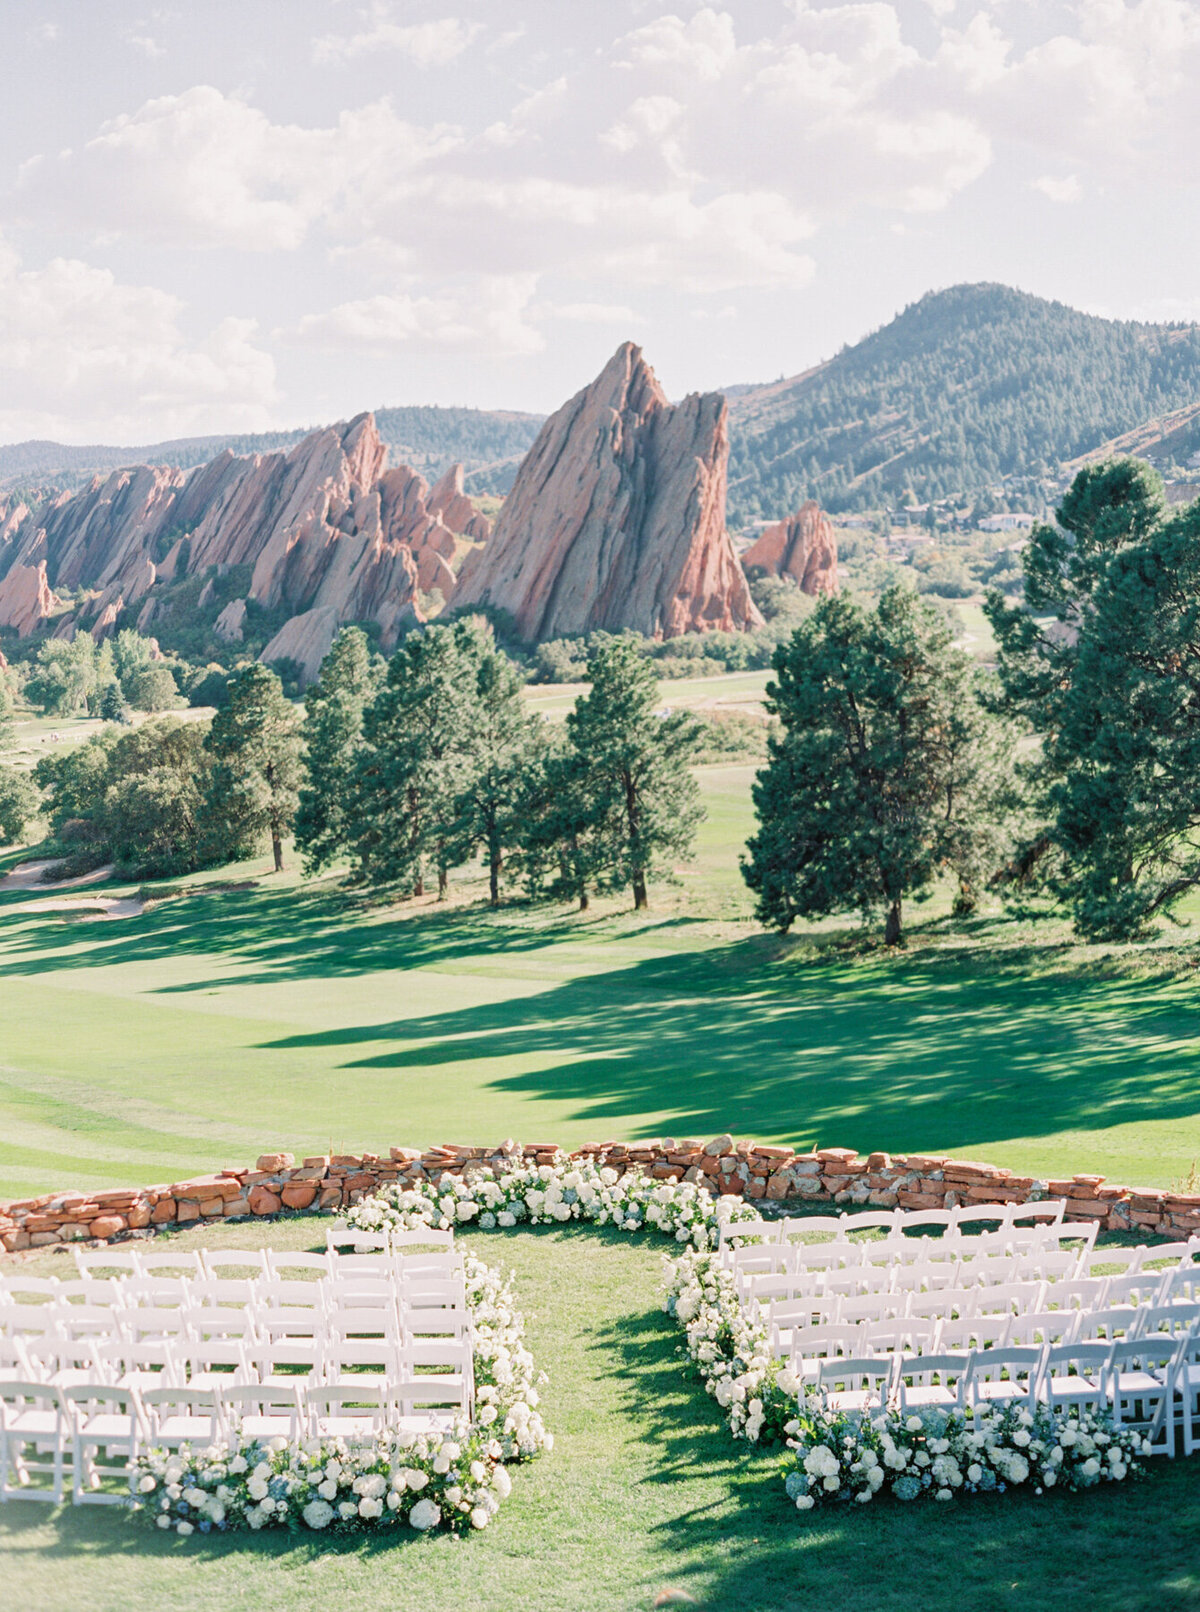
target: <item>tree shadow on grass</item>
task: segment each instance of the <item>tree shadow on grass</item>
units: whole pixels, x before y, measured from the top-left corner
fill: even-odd
[[[1138,977],[1109,964],[1082,965],[1043,945],[994,942],[1009,930],[997,924],[952,948],[812,961],[812,949],[758,932],[726,944],[691,919],[672,917],[639,928],[619,919],[460,907],[373,915],[326,891],[259,887],[248,893],[202,891],[123,923],[81,925],[0,911],[5,973],[19,975],[190,957],[221,962],[161,991],[175,996],[220,987],[359,977],[396,970],[426,970],[433,1011],[264,1042],[275,1051],[323,1049],[338,1069],[368,1071],[383,1093],[400,1099],[406,1078],[434,1074],[444,1081],[449,1112],[459,1076],[477,1086],[480,1059],[492,1070],[491,1088],[521,1099],[567,1101],[572,1119],[608,1134],[647,1135],[665,1112],[675,1133],[737,1132],[792,1141],[873,1147],[882,1136],[896,1152],[958,1149],[1024,1137],[1192,1116],[1200,1106],[1193,1073],[1200,1030],[1188,980]],[[508,960],[511,979],[534,978],[546,988],[489,1004],[456,1005],[454,975]],[[620,945],[631,941],[663,952],[622,966]],[[540,953],[554,970],[579,963],[580,974],[548,984]]]

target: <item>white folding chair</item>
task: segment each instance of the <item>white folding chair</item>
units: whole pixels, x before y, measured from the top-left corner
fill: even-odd
[[[472,1355],[469,1346],[457,1341],[443,1340],[436,1342],[422,1341],[406,1344],[401,1352],[399,1376],[394,1388],[394,1400],[398,1408],[400,1425],[406,1431],[419,1430],[421,1426],[437,1429],[447,1429],[470,1413],[473,1395]]]
[[[70,1436],[67,1410],[58,1387],[42,1381],[0,1380],[0,1502],[15,1498],[47,1501],[58,1506],[63,1500],[65,1465]],[[49,1485],[35,1480],[49,1478]]]
[[[168,1386],[156,1386],[142,1390],[141,1400],[145,1417],[145,1439],[149,1447],[177,1448],[185,1444],[204,1447],[217,1443],[224,1435],[216,1392],[213,1388]]]
[[[305,1397],[310,1435],[317,1438],[371,1440],[384,1432],[388,1390],[387,1379],[364,1378],[354,1381],[343,1378],[336,1383],[306,1386]]]
[[[156,1252],[135,1250],[135,1274],[140,1277],[162,1274],[168,1272],[177,1279],[189,1279],[203,1277],[205,1271],[200,1252],[193,1250],[186,1251],[177,1249]]]
[[[440,1250],[451,1250],[455,1247],[453,1230],[447,1229],[437,1229],[425,1227],[404,1231],[393,1229],[390,1234],[389,1245],[393,1252],[399,1252],[424,1248]],[[741,1222],[742,1228],[746,1226],[747,1222]],[[728,1223],[734,1225],[739,1223]]]
[[[891,1321],[914,1313],[910,1296],[904,1293],[890,1292],[842,1296],[837,1312],[837,1320],[850,1324]]]
[[[1013,1342],[1012,1331],[1016,1318],[1008,1314],[1000,1314],[947,1320],[938,1323],[937,1339],[930,1352],[945,1353],[1000,1349]]]
[[[264,1441],[278,1437],[286,1438],[290,1443],[298,1439],[304,1418],[301,1405],[301,1390],[299,1382],[275,1381],[268,1383],[214,1383],[219,1413],[225,1426],[245,1439]]]
[[[969,1238],[981,1232],[1000,1232],[1011,1223],[1013,1206],[1004,1204],[986,1204],[971,1206],[961,1206],[951,1211],[952,1217],[950,1229],[954,1237]]]
[[[1112,1344],[1104,1342],[1082,1343],[1071,1341],[1045,1347],[1037,1388],[1038,1397],[1053,1411],[1083,1410],[1102,1411],[1108,1408],[1108,1364]]]
[[[938,1337],[943,1322],[932,1319],[905,1317],[865,1323],[854,1329],[858,1335],[857,1352],[863,1354],[924,1353],[939,1348]]]
[[[834,1413],[853,1412],[868,1414],[883,1409],[887,1403],[896,1357],[847,1356],[826,1359],[818,1362],[815,1382],[829,1410]]]
[[[1035,1224],[1053,1226],[1060,1224],[1069,1205],[1069,1200],[1058,1198],[1022,1205],[1011,1205],[1009,1211],[1006,1224],[1016,1227]]]
[[[903,1241],[910,1233],[917,1232],[924,1234],[927,1229],[939,1229],[944,1233],[949,1231],[954,1211],[942,1209],[930,1209],[917,1211],[902,1211],[898,1213],[889,1234],[890,1241]],[[940,1240],[922,1235],[920,1241],[935,1243]]]
[[[1079,1279],[1096,1278],[1106,1280],[1114,1276],[1124,1276],[1134,1274],[1141,1270],[1148,1251],[1144,1244],[1133,1247],[1112,1247],[1104,1246],[1093,1248],[1080,1259]]]
[[[28,1304],[54,1303],[60,1299],[61,1285],[57,1278],[35,1278],[18,1273],[0,1277],[0,1303],[9,1304],[23,1303]]]
[[[1040,1310],[1046,1307],[1047,1285],[1041,1282],[1010,1282],[993,1286],[982,1286],[968,1290],[966,1314],[973,1318],[987,1315],[1014,1314]]]
[[[137,1392],[133,1387],[98,1383],[75,1383],[62,1386],[60,1392],[68,1412],[71,1433],[73,1497],[74,1504],[126,1504],[128,1499],[128,1467],[136,1458],[143,1435],[142,1414]],[[119,1492],[100,1491],[104,1478],[122,1480]]]
[[[151,1275],[129,1277],[123,1284],[123,1307],[131,1309],[177,1312],[190,1302],[189,1283],[186,1278],[166,1277]]]
[[[1164,1284],[1162,1273],[1143,1269],[1142,1271],[1109,1278],[1104,1297],[1104,1307],[1109,1308],[1139,1307],[1154,1304]]]
[[[841,1237],[847,1238],[854,1234],[881,1230],[885,1235],[892,1231],[903,1211],[896,1209],[889,1210],[876,1210],[848,1213],[841,1220]]]
[[[1044,1351],[1040,1346],[990,1348],[973,1351],[962,1380],[962,1391],[966,1404],[1005,1407],[1022,1404],[1033,1410]]]
[[[196,1308],[227,1307],[245,1308],[253,1303],[255,1298],[256,1280],[248,1278],[211,1277],[207,1276],[190,1283],[189,1305]]]
[[[833,1326],[821,1328],[812,1328],[793,1335],[794,1341],[791,1348],[783,1353],[782,1358],[788,1358],[803,1380],[815,1381],[819,1361],[860,1352],[881,1352],[858,1349],[860,1328],[852,1326]]]
[[[898,1411],[902,1415],[933,1408],[942,1409],[962,1408],[964,1404],[964,1379],[971,1357],[970,1352],[922,1355],[907,1354],[894,1357],[896,1364],[895,1389]]]
[[[1200,1302],[1200,1266],[1192,1265],[1185,1265],[1169,1271],[1163,1277],[1154,1302],[1160,1305],[1179,1303],[1193,1303]]]
[[[1174,1456],[1174,1424],[1172,1409],[1177,1379],[1188,1341],[1187,1334],[1181,1340],[1158,1332],[1152,1336],[1118,1341],[1112,1345],[1108,1363],[1110,1403],[1114,1427],[1134,1426],[1150,1438],[1152,1452]]]
[[[107,1380],[118,1386],[138,1388],[182,1384],[187,1345],[185,1335],[179,1334],[135,1340],[120,1334],[110,1339],[95,1342],[92,1347],[101,1380]]]
[[[1134,1340],[1140,1333],[1148,1308],[1107,1308],[1100,1310],[1080,1310],[1074,1342],[1106,1342]]]

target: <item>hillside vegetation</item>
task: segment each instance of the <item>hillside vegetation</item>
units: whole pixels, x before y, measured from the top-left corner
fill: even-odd
[[[1200,327],[1104,320],[1003,286],[979,283],[928,294],[884,327],[809,373],[737,395],[731,402],[730,516],[733,523],[782,515],[810,496],[834,512],[894,505],[910,490],[918,501],[976,494],[1004,481],[1017,496],[1037,497],[1039,479],[1058,476],[1060,466],[1162,414],[1200,399]]]

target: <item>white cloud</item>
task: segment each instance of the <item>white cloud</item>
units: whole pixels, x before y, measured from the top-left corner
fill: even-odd
[[[128,43],[134,48],[151,60],[165,55],[165,48],[150,35],[132,33],[127,35]]]
[[[79,440],[148,439],[218,429],[265,429],[271,422],[270,407],[276,396],[274,359],[254,343],[255,322],[231,317],[221,320],[202,340],[192,341],[180,326],[185,309],[179,299],[153,287],[122,284],[110,272],[74,259],[57,258],[40,269],[23,269],[15,252],[0,240],[0,435],[47,435]]]
[[[385,101],[341,113],[334,127],[312,128],[272,123],[264,112],[209,86],[197,86],[180,95],[161,97],[109,122],[80,149],[26,162],[19,175],[19,194],[27,212],[39,217],[62,216],[101,232],[126,232],[172,245],[233,246],[249,250],[293,249],[302,243],[314,222],[380,189],[458,141],[457,133],[445,126],[418,127],[399,119]]]
[[[1064,177],[1045,175],[1031,181],[1031,188],[1039,192],[1052,202],[1063,204],[1075,202],[1082,196],[1083,190],[1077,175],[1072,174]]]
[[[445,66],[460,56],[483,30],[482,24],[467,24],[454,17],[416,24],[400,25],[381,17],[369,28],[356,34],[323,36],[313,41],[313,59],[319,63],[351,60],[364,55],[386,51],[396,51],[421,68]]]
[[[489,276],[465,288],[437,295],[400,291],[342,303],[326,312],[305,315],[294,328],[275,332],[281,339],[328,349],[401,350],[427,352],[467,351],[477,356],[506,357],[541,352],[546,342],[527,317],[537,278],[531,275]]]

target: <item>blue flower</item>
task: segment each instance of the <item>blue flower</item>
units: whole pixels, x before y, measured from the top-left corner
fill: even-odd
[[[179,1515],[185,1517],[190,1513],[190,1508],[187,1502],[181,1500],[176,1504],[176,1509]]]
[[[809,1481],[807,1475],[799,1471],[792,1471],[786,1476],[785,1487],[788,1497],[794,1500],[799,1496],[808,1493]]]
[[[920,1480],[911,1474],[905,1474],[896,1479],[892,1487],[893,1493],[898,1500],[909,1501],[914,1499],[919,1495],[922,1486]]]
[[[211,1531],[212,1525],[211,1521],[208,1519],[202,1519],[197,1526],[202,1533],[207,1533]]]
[[[274,1499],[285,1498],[290,1491],[290,1482],[285,1476],[277,1476],[268,1481],[268,1493]]]

